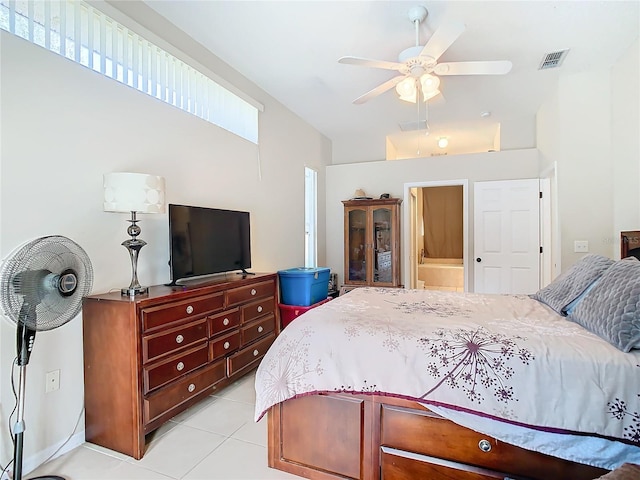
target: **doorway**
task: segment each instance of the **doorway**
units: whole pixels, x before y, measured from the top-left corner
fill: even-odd
[[[410,253],[404,256],[404,271],[409,273],[404,283],[411,288],[421,288],[454,291],[468,291],[468,185],[467,180],[452,180],[446,181],[405,184],[405,197],[412,200],[405,205],[405,217],[411,220],[405,228],[405,249]]]

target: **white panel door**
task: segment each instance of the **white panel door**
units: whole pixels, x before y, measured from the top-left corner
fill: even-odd
[[[527,294],[536,292],[539,287],[539,270],[540,249],[539,226],[539,179],[534,179],[481,182],[474,183],[474,291],[480,293],[492,293]]]

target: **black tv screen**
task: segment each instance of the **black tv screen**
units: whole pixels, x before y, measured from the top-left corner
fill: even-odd
[[[251,265],[250,238],[250,216],[248,212],[201,207],[169,204],[170,256],[171,277],[172,283],[186,278],[240,270],[245,272]]]

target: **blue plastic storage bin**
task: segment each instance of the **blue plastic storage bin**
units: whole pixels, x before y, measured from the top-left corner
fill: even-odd
[[[282,303],[287,305],[308,306],[312,305],[328,297],[328,288],[330,269],[322,267],[314,268],[297,267],[278,271]]]

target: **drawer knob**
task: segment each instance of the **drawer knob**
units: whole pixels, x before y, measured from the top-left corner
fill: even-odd
[[[257,292],[255,289],[252,289],[250,293],[251,293],[252,296],[255,296]]]
[[[190,305],[186,307],[186,313],[189,314],[193,313],[194,309],[193,306]]]
[[[224,326],[230,325],[229,324],[230,322],[228,318],[224,318],[223,322],[222,322]]]
[[[226,341],[223,346],[224,346],[224,349],[229,349],[230,345],[231,344],[227,341]]]
[[[180,344],[184,341],[184,337],[180,334],[178,335],[177,335],[175,339],[176,343]]]
[[[195,384],[191,383],[190,385],[189,383],[188,390],[190,393],[194,391],[196,387]]]
[[[253,356],[255,357],[259,355],[259,352],[256,348],[253,352]]]
[[[183,362],[179,362],[176,367],[178,371],[182,371],[183,370],[185,365],[184,364]]]
[[[482,450],[484,452],[488,452],[492,450],[491,444],[488,440],[484,439],[481,439],[478,445],[481,451]]]
[[[263,307],[262,306],[258,306],[257,309],[257,310],[260,314],[263,310]]]
[[[263,326],[259,326],[257,329],[258,332],[260,333],[264,330]]]

